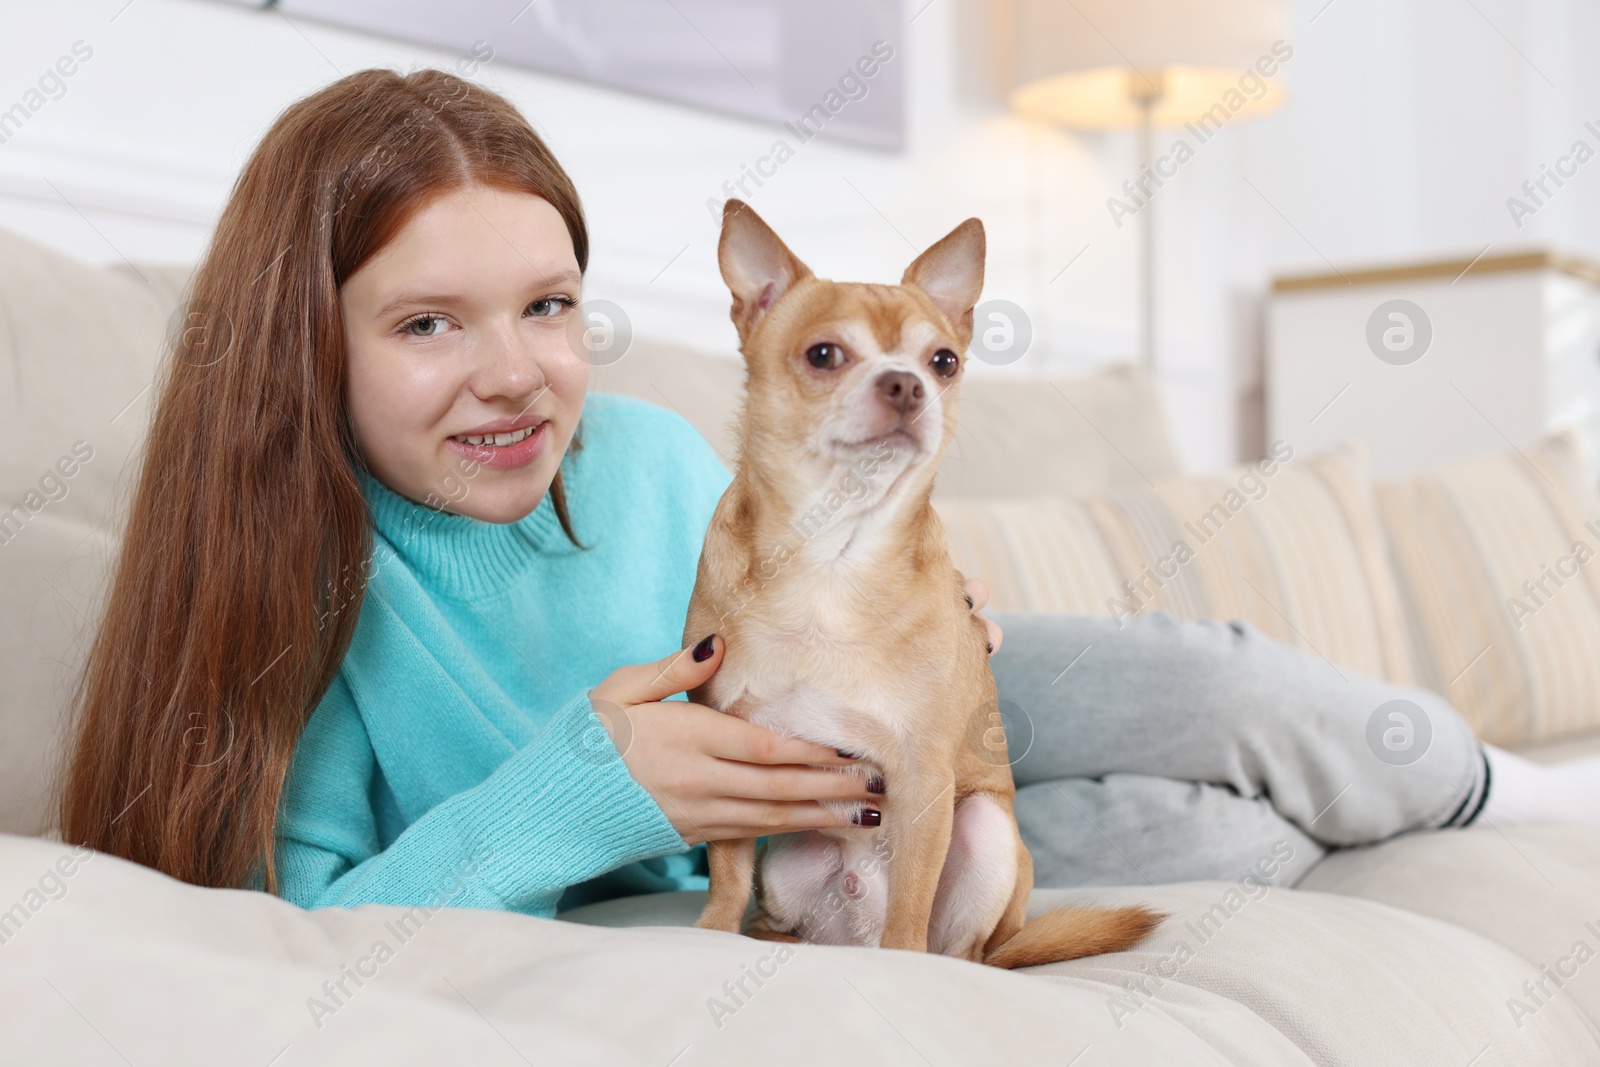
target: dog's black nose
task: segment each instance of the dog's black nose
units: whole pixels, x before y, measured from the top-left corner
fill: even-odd
[[[903,415],[910,413],[921,407],[924,399],[925,391],[920,378],[912,372],[901,370],[883,372],[876,380],[876,386],[879,396]]]

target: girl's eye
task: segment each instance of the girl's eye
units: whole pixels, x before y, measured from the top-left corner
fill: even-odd
[[[529,305],[528,310],[535,317],[552,317],[559,314],[563,311],[576,306],[576,301],[568,297],[562,296],[554,296],[537,300]]]
[[[819,369],[829,370],[834,369],[843,363],[843,353],[841,348],[837,345],[829,343],[821,343],[813,346],[807,350],[806,355],[807,360],[810,365]]]
[[[408,320],[402,324],[401,330],[411,335],[421,337],[429,337],[438,336],[443,330],[434,328],[435,324],[443,325],[447,322],[443,317],[435,315],[421,315]]]

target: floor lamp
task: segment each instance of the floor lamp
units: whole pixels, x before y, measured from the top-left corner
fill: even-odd
[[[1138,131],[1138,186],[1154,165],[1153,133],[1156,128],[1180,128],[1194,151],[1225,127],[1275,108],[1284,99],[1282,69],[1285,58],[1282,0],[1012,0],[1014,30],[1011,105],[1019,113],[1074,130],[1093,131],[1133,128]],[[1139,268],[1140,360],[1153,373],[1156,355],[1155,206],[1153,195],[1138,209],[1141,246]]]

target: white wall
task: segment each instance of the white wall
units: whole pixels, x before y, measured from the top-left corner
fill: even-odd
[[[1295,0],[1289,6],[1288,106],[1272,117],[1226,129],[1158,193],[1162,382],[1186,464],[1196,470],[1231,462],[1250,433],[1239,403],[1257,372],[1259,302],[1273,274],[1551,243],[1600,256],[1600,159],[1590,164],[1518,231],[1504,201],[1581,136],[1600,149],[1582,121],[1600,118],[1600,75],[1586,56],[1600,29],[1600,13],[1582,0],[1385,0]],[[78,39],[94,54],[0,151],[0,223],[87,260],[193,261],[244,158],[282,107],[342,74],[370,66],[452,65],[453,55],[207,0],[95,0],[25,5],[13,0],[0,60],[0,110],[11,106]],[[986,296],[1013,299],[1033,316],[1035,347],[1021,363],[978,373],[1070,373],[1124,357],[1136,347],[1137,223],[1115,227],[1105,201],[1133,170],[1130,135],[1075,136],[1019,121],[982,90],[988,23],[981,0],[906,0],[911,21],[895,62],[906,64],[911,122],[908,151],[897,154],[811,141],[750,199],[820,275],[892,282],[915,252],[970,214],[986,220],[991,250]],[[704,204],[783,131],[493,63],[476,77],[516,101],[576,178],[595,238],[587,293],[622,303],[639,331],[732,351],[733,337],[714,260],[715,228]]]

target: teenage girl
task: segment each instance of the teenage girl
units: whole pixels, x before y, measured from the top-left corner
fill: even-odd
[[[706,442],[677,414],[630,398],[590,394],[577,308],[590,245],[574,185],[524,118],[500,96],[447,73],[368,71],[349,76],[291,106],[271,128],[241,173],[192,284],[188,323],[167,359],[108,603],[82,676],[59,810],[62,836],[204,886],[260,888],[301,905],[430,904],[468,871],[453,904],[541,914],[606,897],[705,885],[705,842],[845,824],[876,825],[884,781],[866,778],[849,752],[772,732],[679,698],[715,672],[726,649],[717,634],[678,648],[703,534],[730,475]],[[1034,737],[1014,768],[1019,784],[1050,781],[1079,810],[1046,817],[1018,806],[1040,869],[1088,881],[1222,877],[1289,838],[1316,850],[1483,819],[1597,818],[1596,765],[1549,772],[1483,745],[1439,696],[1343,674],[1242,624],[1179,622],[1161,613],[1119,628],[1100,617],[1013,613],[1007,651],[992,660],[1002,697],[1027,710]],[[1403,768],[1375,759],[1364,740],[1369,713],[1402,696],[1431,719],[1430,751]],[[860,802],[848,821],[817,802],[842,797]],[[975,612],[986,591],[969,581]]]

